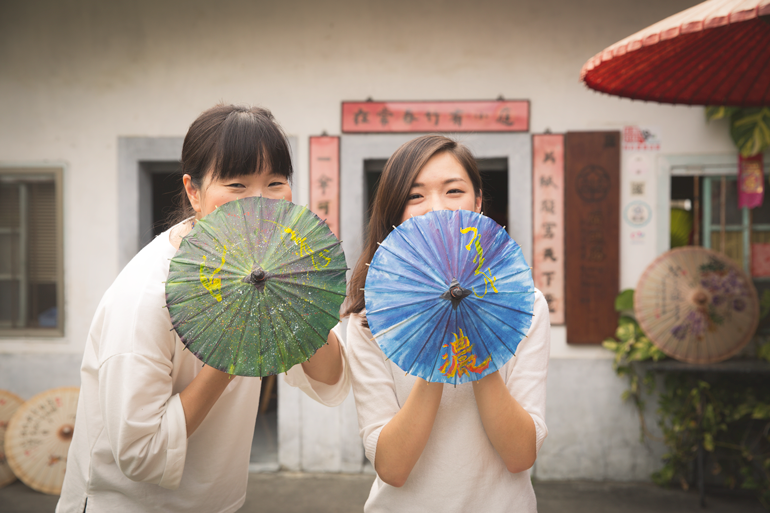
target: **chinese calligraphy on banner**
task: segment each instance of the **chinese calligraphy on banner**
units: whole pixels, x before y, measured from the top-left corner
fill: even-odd
[[[619,259],[620,209],[620,132],[570,132],[565,136],[565,253],[568,257],[565,262],[565,306],[567,330],[567,342],[574,344],[600,344],[605,338],[614,336],[617,326],[618,315],[613,305],[619,291],[620,265]]]
[[[392,133],[415,132],[525,132],[529,130],[529,101],[458,101],[412,102],[342,102],[342,133]]]
[[[310,136],[309,143],[310,165],[309,170],[310,188],[309,203],[310,210],[321,218],[325,220],[332,232],[339,238],[339,175],[340,171],[339,162],[339,137],[333,136]]]
[[[542,291],[548,303],[551,324],[564,324],[564,138],[562,134],[533,135],[533,232],[534,236],[533,253],[533,275],[535,286]]]

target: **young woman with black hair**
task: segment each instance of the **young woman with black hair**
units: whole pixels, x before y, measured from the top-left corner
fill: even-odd
[[[516,356],[498,370],[473,383],[456,385],[428,383],[422,379],[407,375],[385,356],[374,339],[366,321],[364,290],[368,266],[379,244],[401,222],[434,210],[482,210],[481,178],[472,154],[462,145],[443,136],[429,135],[412,140],[399,148],[385,165],[371,212],[367,241],[352,276],[345,316],[349,315],[346,343],[349,368],[366,455],[373,464],[377,473],[364,512],[428,512],[536,512],[536,500],[528,473],[547,434],[545,422],[545,384],[549,355],[550,329],[548,308],[542,293],[536,290],[533,321],[526,338],[520,342]]]
[[[82,381],[73,439],[69,453],[65,478],[57,512],[232,512],[241,507],[245,499],[250,451],[259,401],[260,379],[230,375],[204,365],[178,340],[165,307],[165,281],[169,271],[169,262],[196,221],[230,200],[253,196],[291,200],[292,163],[286,137],[267,109],[219,105],[204,113],[192,124],[184,140],[181,160],[184,190],[189,202],[184,218],[141,250],[119,275],[100,301],[89,333],[81,370]],[[330,332],[328,342],[308,361],[289,370],[287,380],[319,401],[329,405],[339,404],[348,393],[349,383],[337,337]]]

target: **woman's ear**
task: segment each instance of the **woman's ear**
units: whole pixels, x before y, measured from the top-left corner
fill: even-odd
[[[476,196],[475,201],[475,212],[477,213],[481,213],[481,206],[482,204],[483,192],[479,190],[479,194]]]
[[[185,190],[189,200],[192,207],[196,213],[200,213],[202,211],[201,207],[201,203],[200,190],[193,184],[191,176],[188,174],[183,174],[183,182]]]

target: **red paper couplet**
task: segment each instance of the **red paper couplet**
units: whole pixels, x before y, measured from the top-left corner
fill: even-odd
[[[564,308],[564,277],[565,273],[564,262],[564,134],[542,134],[533,136],[533,256],[533,278],[536,287],[542,291],[548,303],[551,324],[564,324],[565,315]]]
[[[340,150],[339,137],[333,136],[310,136],[309,141],[309,153],[310,157],[309,174],[310,185],[309,204],[310,210],[321,218],[325,220],[332,232],[339,238],[339,181],[340,167],[339,160]]]
[[[566,276],[565,299],[567,334],[567,342],[575,344],[600,344],[605,338],[614,336],[617,326],[618,315],[614,308],[614,301],[619,291],[619,253],[620,147],[620,132],[571,132],[566,134],[565,165],[565,233]]]
[[[393,133],[416,132],[525,132],[529,130],[529,101],[524,100],[514,101],[455,101],[415,102],[342,102],[342,133]]]

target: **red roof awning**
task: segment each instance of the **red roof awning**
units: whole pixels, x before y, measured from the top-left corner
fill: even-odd
[[[770,0],[710,0],[665,19],[612,45],[589,60],[581,71],[581,78],[591,89],[622,97],[667,103],[701,105],[770,106]]]

